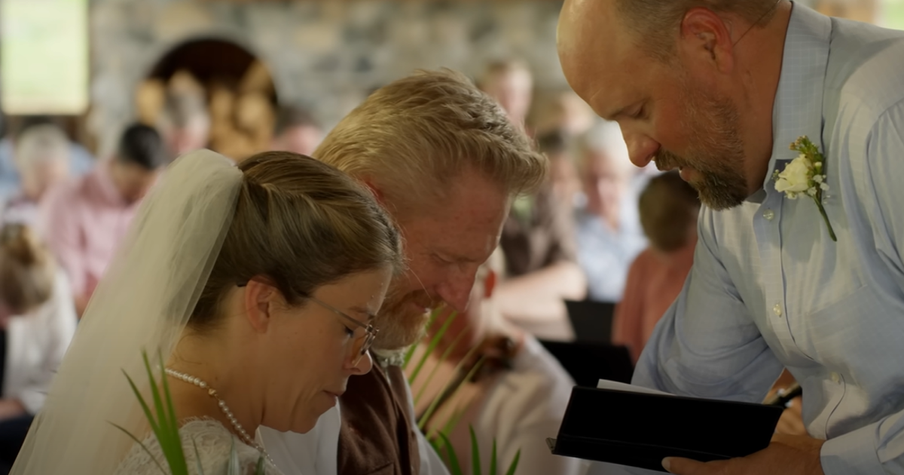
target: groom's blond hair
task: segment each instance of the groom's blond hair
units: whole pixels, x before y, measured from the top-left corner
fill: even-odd
[[[422,203],[436,203],[444,198],[450,182],[470,167],[501,187],[510,196],[535,191],[545,179],[547,159],[536,151],[523,131],[509,122],[504,112],[494,100],[479,90],[464,75],[448,70],[435,71],[420,71],[377,90],[337,125],[327,136],[313,155],[376,188],[384,201],[396,211],[422,209],[418,205]]]

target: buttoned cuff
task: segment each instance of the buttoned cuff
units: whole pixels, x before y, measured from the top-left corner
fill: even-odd
[[[877,424],[871,424],[842,436],[825,441],[821,449],[821,462],[824,475],[882,475],[886,473],[878,457],[876,443]]]

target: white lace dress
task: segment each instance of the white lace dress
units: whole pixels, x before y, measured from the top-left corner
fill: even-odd
[[[231,433],[218,421],[207,419],[195,419],[187,422],[179,429],[190,475],[200,475],[197,468],[199,459],[204,475],[225,475],[234,438],[242,475],[254,475],[261,454],[258,450],[243,443]],[[136,443],[116,470],[115,475],[159,475],[160,471],[147,452]],[[143,441],[149,452],[169,472],[165,459],[155,436],[152,434]],[[270,461],[264,458],[264,475],[283,475]],[[196,444],[198,457],[194,456]]]

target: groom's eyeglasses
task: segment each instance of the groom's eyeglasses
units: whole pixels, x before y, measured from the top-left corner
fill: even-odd
[[[379,330],[375,328],[372,324],[366,324],[352,317],[330,305],[313,297],[307,298],[324,308],[333,312],[349,323],[356,327],[363,328],[365,332],[364,337],[354,338],[352,349],[355,356],[352,365],[356,366],[371,347]],[[376,316],[370,315],[371,320]]]
[[[348,323],[352,324],[353,326],[363,328],[365,332],[364,336],[356,338],[352,341],[352,354],[354,355],[353,366],[357,366],[361,359],[368,351],[372,346],[377,334],[379,330],[370,323],[364,323],[352,317],[330,305],[313,297],[308,297],[308,299],[328,310],[332,311]],[[236,284],[239,288],[247,286],[247,281]],[[370,321],[374,319],[375,315],[369,314]]]

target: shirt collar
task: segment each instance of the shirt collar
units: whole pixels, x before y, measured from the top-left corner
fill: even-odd
[[[830,38],[832,27],[830,18],[816,12],[800,3],[794,3],[786,36],[780,78],[774,103],[773,116],[773,149],[762,190],[768,190],[777,163],[793,159],[797,154],[789,148],[798,137],[806,135],[821,148],[823,96],[823,89],[829,53]],[[762,193],[757,192],[750,198],[763,197]]]

